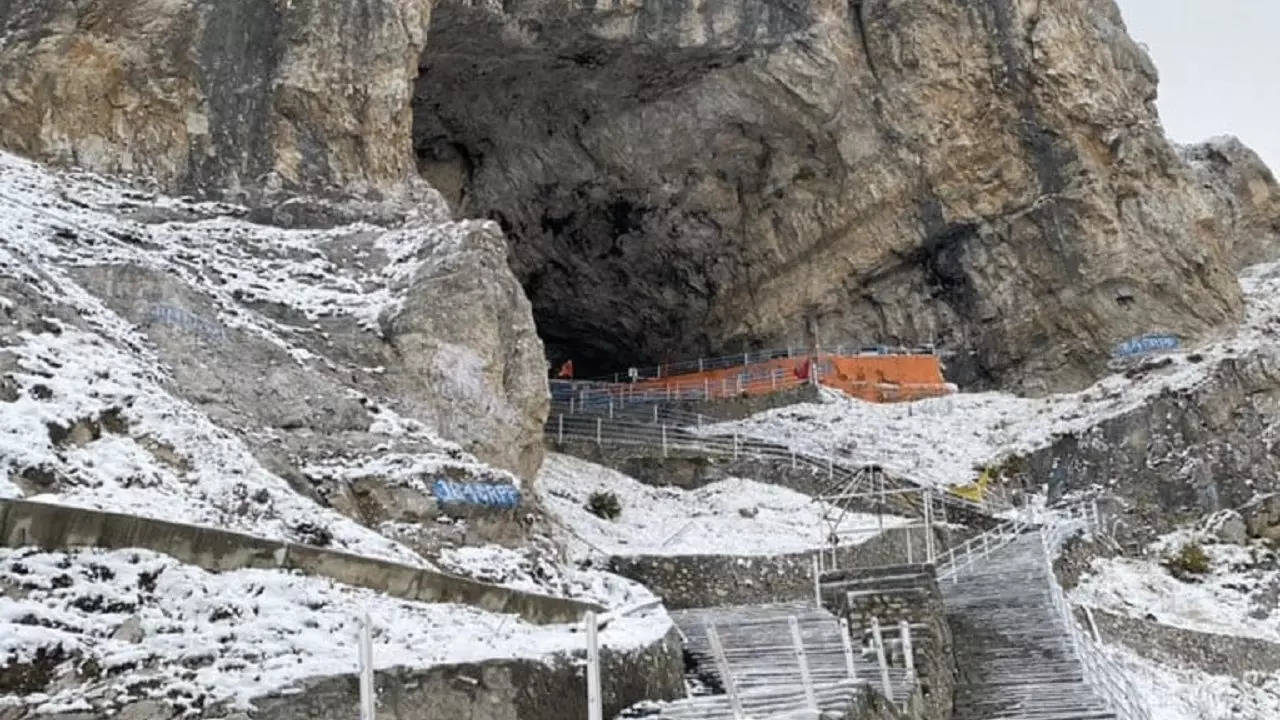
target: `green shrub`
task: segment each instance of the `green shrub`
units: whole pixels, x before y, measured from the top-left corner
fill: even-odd
[[[620,515],[622,510],[620,500],[615,493],[598,491],[591,494],[588,499],[587,508],[591,513],[603,519],[611,520],[615,519]]]
[[[1177,554],[1166,558],[1165,563],[1166,568],[1176,577],[1183,580],[1193,579],[1197,576],[1207,574],[1210,570],[1210,559],[1199,543],[1190,542],[1182,546]]]

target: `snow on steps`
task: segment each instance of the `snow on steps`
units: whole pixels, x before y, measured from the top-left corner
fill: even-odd
[[[1056,615],[1039,537],[1030,533],[993,552],[990,558],[961,571],[954,581],[940,582],[960,673],[955,694],[955,720],[1112,720],[1116,717],[1084,679],[1084,671],[1067,632]]]

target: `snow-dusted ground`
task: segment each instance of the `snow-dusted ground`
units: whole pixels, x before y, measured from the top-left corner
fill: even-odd
[[[374,656],[377,667],[418,667],[501,658],[537,658],[583,648],[583,636],[572,626],[531,626],[514,616],[498,615],[462,606],[399,601],[325,580],[275,571],[250,570],[213,574],[146,551],[89,551],[61,553],[0,549],[0,667],[51,657],[75,660],[63,668],[79,667],[80,677],[69,677],[58,693],[0,696],[0,704],[37,706],[48,712],[116,706],[144,698],[164,699],[193,715],[213,703],[225,701],[244,707],[251,698],[286,688],[307,677],[356,672],[358,617],[367,611],[374,627]],[[601,631],[602,645],[628,649],[660,639],[671,627],[668,615],[660,608],[615,620]]]
[[[1280,643],[1280,611],[1273,593],[1280,592],[1280,572],[1274,552],[1260,542],[1245,546],[1212,542],[1206,534],[1183,530],[1162,537],[1148,548],[1147,559],[1117,558],[1097,559],[1070,594],[1074,602],[1137,618],[1152,616],[1159,623],[1195,631],[1251,637]],[[1161,565],[1161,559],[1174,555],[1188,542],[1198,543],[1210,559],[1210,572],[1191,582],[1180,581]]]
[[[985,467],[996,465],[1010,455],[1024,454],[1049,444],[1055,436],[1079,431],[1131,409],[1166,389],[1189,388],[1204,380],[1222,360],[1247,354],[1260,346],[1275,346],[1280,328],[1280,262],[1251,267],[1240,278],[1247,302],[1246,321],[1232,338],[1166,355],[1172,364],[1129,379],[1122,374],[1110,375],[1082,392],[1029,399],[998,392],[964,394],[903,404],[875,404],[853,399],[833,391],[824,391],[823,402],[796,405],[762,413],[744,420],[704,427],[707,434],[739,433],[796,448],[823,457],[832,452],[879,464],[915,481],[942,487],[972,483]]]
[[[825,545],[828,527],[821,519],[822,506],[806,495],[780,487],[744,479],[729,479],[694,490],[652,487],[611,469],[566,455],[549,454],[535,483],[543,505],[568,533],[563,542],[580,554],[591,550],[608,555],[683,555],[716,554],[750,556],[801,552]],[[623,512],[614,520],[601,519],[585,508],[593,492],[615,492]],[[870,531],[879,527],[878,516],[851,514],[841,522],[842,531],[859,529]],[[907,522],[904,518],[884,516],[885,527],[894,527]],[[847,539],[852,544],[872,538],[872,534]],[[756,513],[748,518],[740,510]]]
[[[1108,646],[1107,653],[1122,664],[1138,690],[1139,700],[1150,710],[1153,720],[1273,720],[1280,717],[1280,674],[1259,674],[1244,681],[1232,677],[1211,675],[1200,671],[1170,667],[1155,663],[1117,646]]]
[[[246,222],[244,208],[141,193],[90,174],[54,173],[14,156],[0,152],[0,322],[7,324],[0,359],[13,358],[16,400],[0,403],[0,497],[32,496],[40,500],[222,527],[274,538],[306,542],[329,536],[334,546],[362,554],[422,565],[414,552],[302,496],[257,460],[243,438],[271,441],[280,431],[270,427],[233,427],[213,422],[204,410],[176,394],[174,377],[144,329],[117,314],[78,281],[76,272],[89,267],[130,266],[180,281],[211,308],[197,317],[183,310],[167,320],[193,324],[188,330],[215,343],[236,332],[278,348],[299,367],[377,375],[382,368],[343,367],[306,349],[329,341],[314,320],[347,315],[354,326],[376,329],[378,317],[397,308],[414,273],[451,253],[470,231],[469,223],[452,223],[443,209],[426,206],[399,231],[355,224],[328,230],[289,230]],[[423,473],[446,465],[518,482],[510,474],[482,466],[428,427],[352,390],[336,389],[353,404],[363,403],[373,419],[366,436],[387,442],[380,454],[312,463],[301,469],[323,480],[373,475],[408,487],[420,482]],[[49,429],[86,421],[104,426],[99,436],[88,442],[56,443]],[[244,368],[246,383],[273,368]],[[274,318],[289,313],[305,321],[288,325]],[[396,443],[412,447],[413,456],[394,452]],[[34,311],[44,331],[31,332]]]

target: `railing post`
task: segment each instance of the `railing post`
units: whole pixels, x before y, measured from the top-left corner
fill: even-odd
[[[737,395],[741,396],[743,393],[743,386],[742,375],[738,374],[736,378]]]
[[[847,618],[841,617],[839,621],[841,632],[841,636],[846,665],[846,669],[850,680],[857,681],[857,674],[850,632],[849,624]]]
[[[884,696],[888,701],[893,702],[894,698],[893,688],[890,679],[887,660],[885,651],[881,629],[878,618],[871,617],[871,626],[874,644],[880,670],[881,680]]]
[[[661,428],[661,439],[663,456],[665,459],[668,455],[667,430],[666,424],[663,424]]]
[[[571,415],[575,414],[575,397],[572,393],[570,396],[569,410]]]
[[[614,419],[614,402],[611,396],[608,403],[608,414],[610,420]]]
[[[658,424],[658,412],[659,412],[657,402],[653,406],[653,419],[652,421],[654,425]]]
[[[366,611],[360,619],[359,636],[359,655],[360,673],[359,677],[360,715],[361,720],[375,720],[376,706],[370,617]]]
[[[599,649],[598,644],[598,624],[596,612],[588,612],[585,617],[587,653],[587,678],[588,720],[603,720]]]
[[[815,605],[819,609],[823,607],[821,591],[820,550],[813,555],[812,562],[812,570]]]
[[[706,624],[705,629],[712,652],[724,683],[724,688],[729,698],[731,709],[735,720],[744,720],[744,715],[740,697],[722,645],[714,624]]]
[[[602,447],[602,419],[597,417],[596,422],[596,439],[598,447]]]
[[[899,632],[905,666],[907,671],[909,680],[914,680],[915,676],[915,663],[911,637],[910,627],[908,621],[904,619],[899,622]]]
[[[704,402],[710,400],[709,387],[709,379],[704,377],[703,382],[704,397],[703,398]]]
[[[562,412],[558,417],[558,423],[557,436],[558,444],[563,444],[564,440],[564,417]]]
[[[936,558],[935,553],[935,539],[932,532],[933,524],[932,491],[926,490],[924,494],[925,537],[927,562],[931,565],[935,563]]]
[[[794,647],[794,651],[804,690],[807,707],[813,710],[817,710],[818,706],[801,634],[797,618],[791,615],[788,619]]]

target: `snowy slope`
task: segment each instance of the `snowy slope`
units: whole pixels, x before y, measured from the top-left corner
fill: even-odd
[[[1195,631],[1257,638],[1280,643],[1280,612],[1273,594],[1280,590],[1280,565],[1275,552],[1259,541],[1247,546],[1213,542],[1207,534],[1184,530],[1161,537],[1146,550],[1147,559],[1123,558],[1095,559],[1088,573],[1070,593],[1074,602],[1137,618],[1152,616],[1156,622]],[[1175,555],[1188,542],[1199,544],[1209,559],[1210,571],[1193,582],[1179,580],[1161,565],[1161,559]]]
[[[824,457],[830,453],[860,461],[877,463],[918,482],[942,487],[972,483],[985,467],[1050,444],[1056,436],[1082,430],[1136,407],[1163,390],[1189,388],[1205,380],[1220,362],[1262,349],[1275,349],[1280,328],[1280,262],[1251,267],[1241,278],[1247,304],[1246,321],[1234,337],[1166,356],[1170,364],[1130,377],[1120,374],[1108,376],[1084,391],[1031,399],[998,392],[960,394],[946,398],[887,405],[867,403],[827,390],[822,402],[797,405],[762,413],[742,421],[708,426],[702,432],[714,434],[737,433],[791,446]]]
[[[591,550],[608,555],[683,555],[716,554],[750,556],[802,552],[824,546],[826,526],[821,521],[821,506],[805,495],[777,486],[744,479],[729,479],[690,491],[646,485],[617,471],[566,455],[549,454],[535,484],[542,503],[566,532],[564,543],[581,555]],[[623,512],[614,520],[601,519],[585,508],[593,492],[611,492],[617,494]],[[842,531],[878,529],[880,520],[877,516],[852,514],[842,522]],[[893,527],[908,522],[902,517],[884,516],[884,527]],[[855,543],[872,538],[870,534],[847,541]],[[747,518],[740,511],[755,512]]]
[[[421,267],[447,256],[466,237],[470,224],[450,222],[440,208],[425,207],[418,218],[397,231],[354,224],[327,230],[288,230],[247,222],[244,208],[141,193],[89,174],[54,174],[11,155],[0,153],[0,368],[12,392],[0,405],[0,497],[28,496],[47,501],[224,527],[269,537],[305,542],[323,541],[362,554],[421,564],[417,554],[299,493],[274,467],[263,466],[258,449],[285,456],[293,446],[329,454],[298,467],[314,483],[374,475],[387,483],[417,488],[424,474],[444,468],[516,484],[514,476],[480,464],[418,420],[398,415],[392,402],[339,384],[342,377],[377,379],[381,367],[365,367],[348,352],[315,353],[335,343],[317,321],[345,317],[353,327],[376,330],[378,317],[400,305],[408,281]],[[266,374],[305,381],[323,396],[296,398],[294,412],[311,413],[334,426],[333,440],[302,434],[301,441],[257,420],[240,398],[224,398],[181,384],[155,340],[173,337],[183,363],[223,365],[237,391],[252,399],[254,380]],[[86,271],[130,267],[142,279],[169,278],[201,313],[160,305],[142,327],[108,307],[118,296],[109,282],[92,293],[84,281]],[[274,348],[278,358],[250,346]],[[266,403],[259,414],[280,411]],[[129,292],[159,292],[130,286]]]
[[[356,672],[358,618],[367,611],[374,626],[374,655],[376,667],[418,667],[501,658],[541,658],[582,648],[582,635],[570,626],[531,626],[513,616],[497,615],[462,606],[399,601],[325,580],[272,571],[250,570],[213,574],[146,551],[90,551],[63,553],[0,549],[0,667],[50,660],[61,662],[55,673],[79,672],[51,685],[59,690],[0,696],[0,715],[6,705],[33,705],[46,712],[108,708],[147,698],[160,699],[191,715],[222,701],[246,709],[251,698],[286,688],[308,677]],[[601,632],[602,645],[628,649],[658,640],[671,628],[669,616],[659,608],[615,620]]]
[[[1140,693],[1139,700],[1150,710],[1153,720],[1271,720],[1280,717],[1280,675],[1257,675],[1245,681],[1230,677],[1213,675],[1197,670],[1170,667],[1149,661],[1121,647],[1109,646],[1107,653],[1120,662]]]

